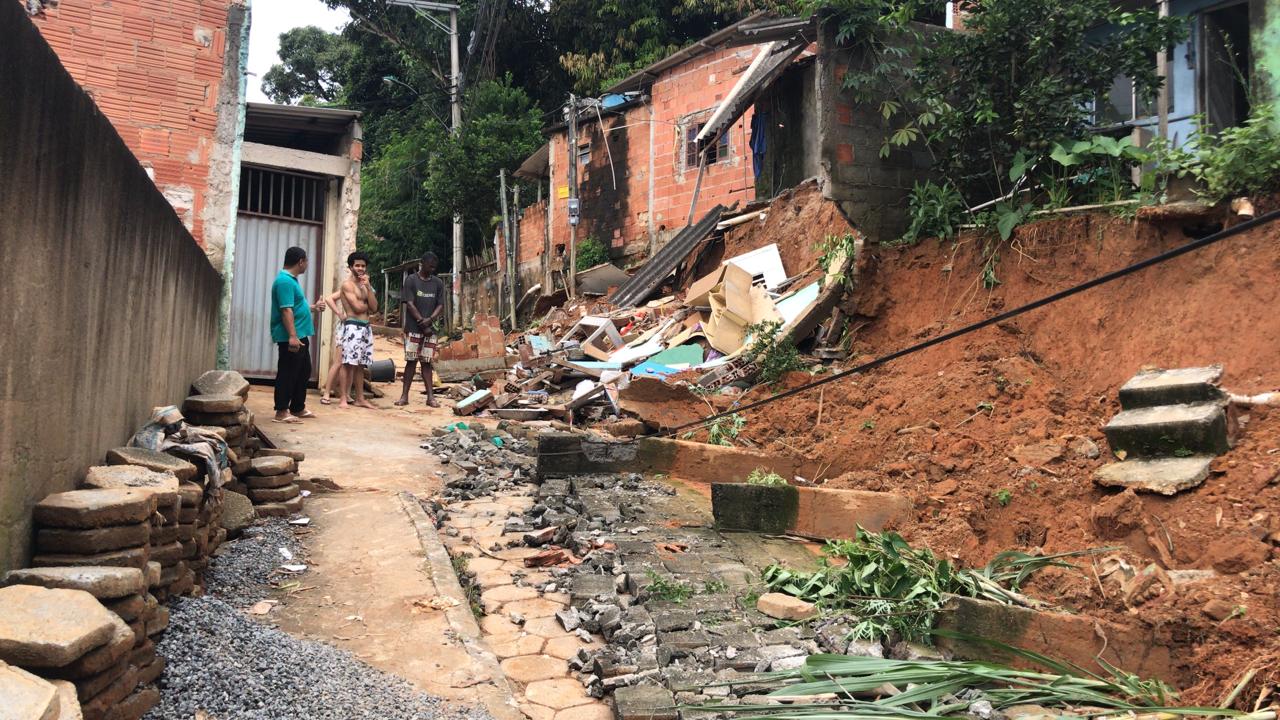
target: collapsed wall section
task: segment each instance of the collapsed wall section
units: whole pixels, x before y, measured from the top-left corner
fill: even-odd
[[[70,490],[106,449],[122,444],[149,416],[152,408],[186,395],[191,381],[214,364],[221,282],[202,251],[111,124],[68,73],[18,3],[0,3],[0,65],[7,71],[0,75],[0,132],[8,141],[0,145],[0,259],[6,308],[0,323],[0,572],[23,565],[29,553],[31,507],[48,493]]]

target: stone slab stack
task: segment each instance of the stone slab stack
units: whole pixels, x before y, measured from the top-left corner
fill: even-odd
[[[136,568],[57,568],[11,572],[0,592],[0,661],[46,679],[71,682],[84,720],[138,720],[160,700],[153,683],[163,669],[163,661],[155,656],[154,647],[146,634],[147,623],[129,623],[103,605],[88,588],[117,600],[140,595],[145,591],[143,572]],[[56,700],[57,710],[75,718],[68,692],[65,699]],[[35,705],[39,705],[48,694],[36,692]],[[23,584],[22,577],[38,580],[41,584]],[[62,717],[42,713],[33,717]],[[33,684],[28,682],[28,701]]]
[[[303,499],[297,480],[298,464],[302,454],[290,451],[264,449],[258,452],[248,463],[244,473],[239,479],[246,494],[252,502],[259,517],[286,516],[302,511]]]
[[[31,563],[37,567],[99,565],[144,569],[150,559],[152,517],[157,508],[157,498],[150,490],[137,488],[108,488],[77,490],[53,494],[40,501],[34,508],[35,554]]]
[[[237,456],[243,455],[248,441],[253,435],[254,415],[245,405],[249,390],[249,384],[240,374],[233,371],[212,370],[202,374],[191,386],[191,395],[184,402],[182,408],[183,416],[190,425],[218,428],[229,446]]]
[[[140,465],[107,465],[91,467],[87,472],[83,486],[88,489],[135,488],[152,494],[156,501],[156,509],[150,519],[150,563],[156,567],[156,590],[165,598],[191,589],[195,577],[173,577],[177,582],[162,586],[160,582],[164,568],[174,565],[182,557],[183,549],[179,536],[179,523],[181,507],[180,481],[172,470],[157,471]],[[195,468],[187,462],[190,470],[174,465],[186,475],[194,474]]]

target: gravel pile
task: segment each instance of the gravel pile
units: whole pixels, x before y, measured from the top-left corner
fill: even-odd
[[[168,662],[161,681],[161,702],[145,718],[152,720],[196,717],[197,709],[218,720],[348,720],[356,718],[378,718],[384,720],[492,720],[483,709],[453,704],[415,690],[406,680],[376,670],[348,653],[318,642],[300,640],[249,618],[243,612],[212,596],[199,598],[181,598],[172,602],[170,626],[156,647]]]
[[[289,574],[280,567],[287,564],[306,564],[303,547],[293,533],[290,525],[282,518],[268,518],[246,529],[238,540],[228,542],[212,560],[207,572],[207,592],[236,607],[245,607],[270,596],[272,581]],[[292,559],[287,559],[280,548],[287,551]]]

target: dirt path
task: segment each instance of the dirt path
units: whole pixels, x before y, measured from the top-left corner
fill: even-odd
[[[299,591],[292,594],[271,615],[283,630],[343,647],[375,667],[402,676],[429,693],[467,703],[502,704],[501,692],[450,625],[445,613],[419,603],[441,594],[400,495],[404,490],[426,498],[440,487],[438,460],[419,448],[422,436],[453,418],[449,410],[425,408],[416,392],[411,409],[393,408],[389,398],[375,401],[380,410],[344,409],[308,402],[319,417],[296,425],[271,424],[271,387],[254,386],[248,404],[278,447],[302,450],[307,454],[299,476],[305,478],[328,477],[341,487],[340,491],[313,494],[307,501],[305,514],[311,518],[310,533],[303,536],[310,568]]]

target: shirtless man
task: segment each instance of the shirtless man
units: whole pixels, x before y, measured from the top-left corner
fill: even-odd
[[[348,267],[351,275],[343,284],[340,291],[344,315],[340,343],[342,350],[342,367],[339,372],[340,408],[349,408],[345,389],[354,382],[355,405],[366,408],[377,409],[364,396],[363,368],[372,364],[372,333],[369,323],[370,313],[377,310],[378,303],[376,295],[370,284],[367,268],[369,260],[367,254],[357,251],[348,256]]]

